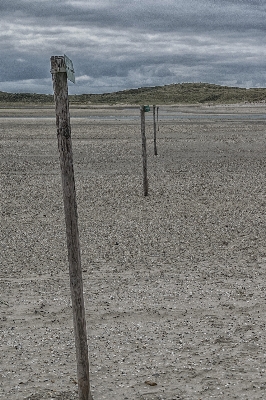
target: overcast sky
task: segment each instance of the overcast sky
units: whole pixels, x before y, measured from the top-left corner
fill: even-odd
[[[69,83],[69,92],[73,94],[111,92],[124,89],[184,82],[205,82],[231,86],[248,87],[266,87],[266,48],[265,44],[266,24],[266,0],[24,0],[0,0],[0,91],[47,93],[53,93],[50,69],[50,56],[66,54],[73,61],[76,78],[76,84]]]

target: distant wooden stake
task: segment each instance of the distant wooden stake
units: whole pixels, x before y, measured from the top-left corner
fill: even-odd
[[[63,56],[53,56],[51,59],[51,69],[54,91],[58,144],[60,159],[63,193],[67,241],[69,265],[70,282],[76,350],[79,400],[93,400],[90,390],[88,351],[86,326],[84,302],[79,238],[77,210],[73,163],[71,132],[68,95],[67,76],[64,63],[65,61]]]
[[[159,117],[158,119],[159,113],[159,107],[157,107],[157,123],[158,133],[159,131]]]
[[[154,133],[154,155],[157,155],[158,154],[157,151],[156,134],[156,107],[157,106],[153,105],[153,117]]]
[[[143,168],[143,182],[144,196],[147,196],[148,194],[148,188],[147,169],[147,158],[146,145],[145,126],[145,115],[144,106],[141,106],[140,108],[141,120],[141,128],[142,144],[142,148]]]

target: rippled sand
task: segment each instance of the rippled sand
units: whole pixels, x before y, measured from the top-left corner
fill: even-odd
[[[113,107],[71,109],[74,160],[91,373],[91,384],[94,400],[255,399],[265,399],[265,370],[266,366],[265,313],[266,237],[265,203],[266,138],[262,107],[244,105],[231,107],[160,107],[160,121],[157,144],[158,156],[153,156],[153,132],[151,113],[147,117],[147,129],[149,196],[143,197],[139,109]],[[1,185],[1,291],[0,295],[1,319],[1,354],[0,397],[6,400],[77,399],[75,348],[73,334],[63,207],[54,113],[52,109],[0,109]],[[250,114],[262,115],[254,120]],[[236,113],[243,116],[239,119],[233,118]],[[199,119],[189,117],[199,114]]]

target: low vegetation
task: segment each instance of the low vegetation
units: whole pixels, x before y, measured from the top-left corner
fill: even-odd
[[[26,93],[11,93],[1,92],[0,90],[0,105],[2,105],[6,103],[11,104],[27,104],[31,103],[38,104],[51,104],[53,101],[53,96],[51,95],[38,94]]]
[[[180,104],[195,104],[199,103],[222,104],[229,104],[245,102],[265,102],[266,98],[266,88],[253,88],[247,89],[243,88],[222,86],[205,83],[183,83],[181,84],[173,84],[164,86],[148,87],[144,87],[136,89],[131,89],[112,93],[72,95],[69,95],[70,103],[83,105],[96,104]],[[22,93],[10,93],[0,92],[0,105],[5,103],[16,104],[27,104],[31,103],[40,105],[53,103],[53,95]]]

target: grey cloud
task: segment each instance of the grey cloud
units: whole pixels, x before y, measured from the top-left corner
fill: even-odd
[[[0,4],[0,49],[1,53],[0,68],[0,91],[7,87],[17,87],[26,92],[24,82],[32,80],[29,86],[32,90],[39,86],[42,91],[50,92],[49,57],[53,55],[66,53],[73,59],[77,78],[77,85],[70,88],[79,92],[89,92],[93,86],[95,91],[117,90],[145,85],[155,85],[186,81],[210,81],[214,83],[239,82],[266,85],[263,72],[264,64],[264,49],[263,44],[266,27],[265,17],[266,5],[265,1],[225,0],[218,2],[211,0],[148,0],[144,1],[114,0],[81,1],[61,0],[2,0]]]
[[[243,31],[253,29],[261,29],[265,28],[265,19],[262,11],[265,11],[266,5],[261,1],[231,1],[215,2],[212,0],[197,0],[199,1],[188,0],[185,2],[176,0],[166,1],[151,1],[137,2],[116,0],[109,2],[98,0],[99,4],[103,1],[104,7],[90,7],[88,2],[84,2],[84,7],[78,6],[74,1],[67,3],[63,0],[51,1],[41,1],[12,0],[12,2],[3,0],[0,9],[2,15],[12,15],[18,18],[35,19],[46,20],[46,26],[67,24],[79,26],[94,26],[99,28],[128,29],[133,29],[156,32],[169,32],[177,30],[192,29],[197,32],[201,32],[210,30],[230,28],[236,30]]]
[[[12,54],[7,51],[2,53],[0,63],[0,80],[3,81],[7,80],[8,81],[15,81],[21,79],[42,79],[46,75],[47,77],[47,69],[45,64],[44,64],[42,59],[37,60],[37,65],[31,61],[28,57],[23,58],[18,56],[18,54]]]

